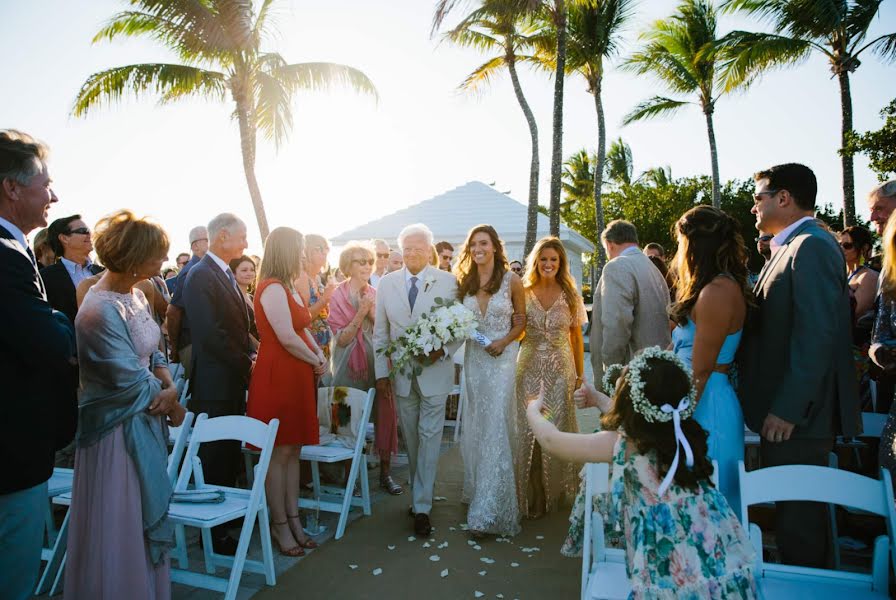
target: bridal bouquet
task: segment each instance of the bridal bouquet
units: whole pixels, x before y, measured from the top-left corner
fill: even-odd
[[[402,373],[408,376],[422,374],[422,366],[416,359],[439,349],[451,342],[471,337],[475,335],[478,322],[473,312],[458,302],[447,302],[441,298],[434,298],[435,306],[399,337],[379,352],[391,358],[392,364],[390,374]]]

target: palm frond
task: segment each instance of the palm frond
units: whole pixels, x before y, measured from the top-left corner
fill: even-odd
[[[882,0],[856,0],[846,15],[846,29],[847,35],[852,42],[854,47],[860,43],[865,39],[867,32],[879,10]]]
[[[137,96],[146,93],[154,93],[160,95],[163,101],[169,101],[193,95],[224,99],[227,89],[227,80],[224,74],[191,66],[174,64],[149,63],[119,67],[95,73],[88,78],[79,91],[71,113],[76,117],[84,116],[94,107],[120,100],[126,92],[131,91]]]
[[[506,60],[504,55],[499,55],[488,60],[470,73],[458,87],[458,90],[475,94],[480,93],[491,84],[495,76],[499,74],[506,65]]]
[[[253,37],[255,40],[256,47],[260,46],[262,38],[273,33],[274,29],[272,9],[274,0],[262,0],[262,4],[259,8],[253,27]]]
[[[300,90],[317,91],[323,91],[333,89],[337,87],[347,88],[358,93],[371,95],[378,102],[378,93],[372,81],[361,71],[350,66],[334,63],[299,63],[277,67],[269,71],[269,75],[278,80],[288,91],[293,92]]]
[[[651,74],[655,76],[673,91],[679,93],[688,93],[699,90],[701,83],[697,78],[697,74],[692,71],[686,61],[675,55],[666,48],[658,45],[651,45],[633,54],[619,65],[620,70],[642,75]]]
[[[673,114],[685,106],[692,103],[659,96],[655,96],[639,104],[623,118],[622,125],[628,125],[634,122]]]
[[[871,48],[872,52],[886,62],[891,62],[896,61],[896,33],[881,36],[870,42],[864,47],[854,53],[857,56],[867,48]]]
[[[273,141],[278,149],[291,130],[293,125],[292,110],[292,99],[293,95],[283,81],[264,72],[257,72],[256,77],[255,114],[255,125],[265,138]]]
[[[499,37],[490,32],[468,27],[466,28],[457,28],[445,34],[444,39],[458,46],[474,49],[480,52],[491,52],[497,49],[504,50],[504,41]]]
[[[739,87],[746,88],[752,83],[766,70],[791,65],[807,59],[812,47],[807,41],[773,34],[733,31],[719,41],[720,53],[722,58],[721,71],[722,87],[727,93]]]

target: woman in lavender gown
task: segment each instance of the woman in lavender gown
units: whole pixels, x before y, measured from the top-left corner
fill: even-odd
[[[77,336],[80,377],[79,419],[65,577],[65,598],[115,599],[120,598],[157,600],[170,598],[171,591],[167,551],[173,544],[173,528],[166,517],[172,490],[166,471],[168,422],[178,426],[186,413],[180,404],[166,362],[158,348],[160,332],[144,294],[133,285],[158,273],[169,246],[167,235],[159,226],[136,217],[128,211],[120,211],[101,220],[96,227],[95,249],[108,271],[87,293],[75,323]]]

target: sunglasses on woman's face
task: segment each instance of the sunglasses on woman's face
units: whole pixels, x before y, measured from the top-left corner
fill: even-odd
[[[849,242],[840,242],[840,246],[845,250],[851,250],[855,247],[853,243]]]
[[[362,266],[366,264],[372,266],[376,263],[374,259],[355,259],[351,262]]]
[[[79,227],[81,228],[72,229],[68,230],[67,234],[69,235],[76,234],[86,235],[90,235],[90,229],[86,227]]]

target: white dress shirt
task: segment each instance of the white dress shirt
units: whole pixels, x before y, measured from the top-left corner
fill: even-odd
[[[84,265],[79,264],[61,256],[60,260],[71,278],[73,284],[76,289],[82,281],[91,277],[94,275],[90,268],[93,263],[88,256]]]
[[[15,225],[4,218],[0,217],[0,225],[9,231],[13,236],[24,248],[29,248],[24,233]]]
[[[791,233],[801,226],[805,222],[816,218],[813,216],[806,216],[796,221],[774,236],[770,241],[770,248],[772,253],[776,252],[778,248],[782,247]]]

